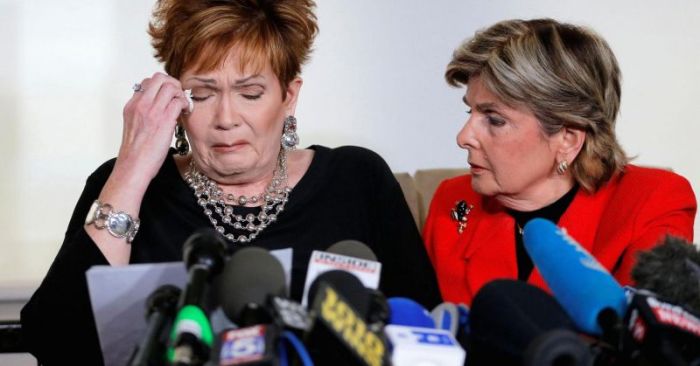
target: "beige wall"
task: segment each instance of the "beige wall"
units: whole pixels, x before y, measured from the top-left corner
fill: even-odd
[[[546,16],[592,26],[606,37],[619,58],[624,77],[622,111],[617,129],[624,148],[642,164],[670,167],[689,178],[700,192],[700,164],[697,159],[700,124],[696,112],[700,97],[700,1],[530,1],[318,0],[321,31],[311,63],[304,69],[304,81],[298,114],[302,145],[317,143],[334,146],[348,144],[368,146],[383,155],[395,171],[412,171],[423,168],[464,166],[466,157],[454,144],[454,136],[465,118],[460,91],[448,88],[441,77],[454,46],[477,29],[504,18]],[[145,31],[151,0],[64,0],[0,0],[0,124],[0,153],[4,158],[0,183],[0,230],[0,288],[10,285],[34,286],[44,275],[61,242],[65,227],[85,179],[99,164],[115,155],[120,139],[122,105],[130,97],[132,83],[159,70],[151,55]]]

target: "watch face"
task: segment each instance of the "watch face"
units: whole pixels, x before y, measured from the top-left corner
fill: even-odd
[[[123,212],[119,212],[114,214],[109,215],[107,220],[106,225],[108,229],[112,234],[123,237],[130,231],[133,225],[133,222],[129,216],[129,215]]]

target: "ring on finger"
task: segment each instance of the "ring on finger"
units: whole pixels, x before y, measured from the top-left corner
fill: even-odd
[[[143,92],[145,90],[142,85],[141,83],[135,83],[132,87],[133,91],[136,92]]]

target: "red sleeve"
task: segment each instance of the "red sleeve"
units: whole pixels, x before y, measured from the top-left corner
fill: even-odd
[[[634,223],[633,236],[630,244],[626,249],[621,261],[614,271],[615,278],[623,285],[632,283],[631,271],[636,261],[638,252],[652,248],[662,240],[666,234],[682,237],[692,243],[694,220],[697,208],[696,198],[688,181],[684,178],[675,174],[668,174],[662,182],[655,186],[643,205]]]

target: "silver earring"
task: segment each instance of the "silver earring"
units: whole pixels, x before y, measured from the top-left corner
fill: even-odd
[[[176,150],[179,155],[184,156],[188,154],[189,150],[189,144],[185,136],[185,132],[183,127],[178,124],[175,130],[175,136],[176,140],[175,145]]]
[[[561,160],[557,165],[556,170],[558,174],[563,175],[565,174],[569,167],[568,162],[565,160]]]
[[[295,149],[299,142],[299,138],[296,132],[297,126],[297,121],[295,117],[290,115],[285,118],[284,122],[283,133],[281,139],[281,145],[283,149],[288,151]]]

